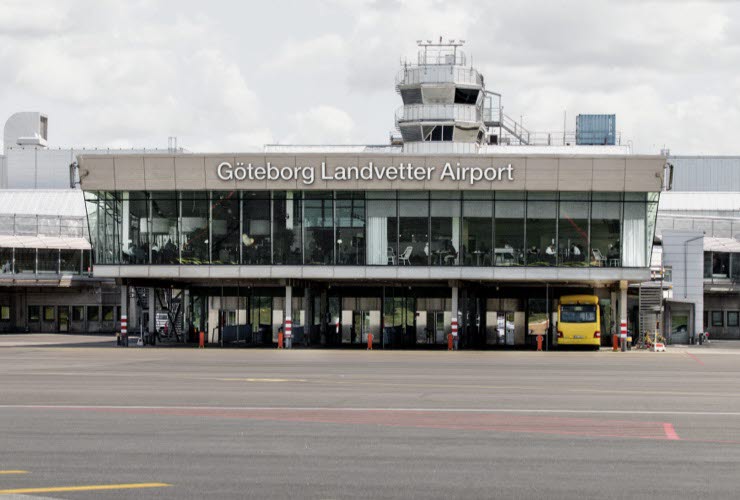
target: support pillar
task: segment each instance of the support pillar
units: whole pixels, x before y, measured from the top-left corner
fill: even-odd
[[[120,321],[121,325],[120,332],[120,343],[123,345],[127,345],[128,323],[128,293],[129,289],[127,285],[123,284],[120,289],[121,290],[120,303]]]
[[[188,338],[190,334],[190,299],[189,290],[186,288],[183,292],[183,326],[183,330],[182,342],[187,343],[189,339]]]
[[[150,335],[156,335],[156,317],[155,294],[155,288],[148,288],[147,290],[148,312],[149,310],[148,324],[148,328]]]
[[[285,285],[285,295],[284,318],[284,328],[283,328],[285,340],[285,349],[292,349],[292,285]]]
[[[458,330],[459,326],[458,321],[458,313],[459,309],[458,302],[458,288],[456,285],[451,287],[451,332],[453,339],[453,350],[457,350],[459,341],[459,334]]]
[[[307,345],[310,345],[312,340],[311,337],[311,331],[313,324],[313,298],[310,286],[304,286],[304,322],[303,320],[304,335]]]
[[[128,320],[128,324],[129,330],[135,332],[139,332],[140,328],[140,323],[139,319],[140,309],[138,306],[138,298],[135,292],[133,297],[129,297]],[[135,287],[132,287],[136,292]]]
[[[627,326],[628,322],[627,317],[627,291],[628,285],[627,281],[622,280],[620,283],[620,298],[619,302],[620,316],[620,332],[621,350],[626,352],[627,334]]]
[[[610,324],[610,335],[619,335],[619,325],[620,323],[618,313],[618,295],[617,291],[612,289],[610,296],[611,319]]]
[[[320,292],[320,342],[322,345],[326,345],[328,336],[327,329],[330,328],[334,328],[333,324],[330,325],[328,324],[331,320],[328,314],[328,295],[325,289]]]

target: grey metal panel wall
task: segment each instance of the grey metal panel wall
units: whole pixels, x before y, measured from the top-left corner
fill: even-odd
[[[32,148],[22,148],[24,149],[9,148],[6,152],[7,184],[7,188],[31,189],[36,188],[36,176],[37,172],[36,165],[36,149]]]
[[[740,157],[713,157],[709,156],[703,157],[694,156],[682,157],[678,156],[669,158],[669,162],[674,165],[673,191],[740,192]]]
[[[693,231],[674,231],[665,230],[663,234],[663,265],[672,267],[673,291],[673,300],[676,302],[691,303],[695,304],[694,328],[696,332],[702,331],[703,323],[703,300],[704,296],[703,273],[703,241],[701,232]]]
[[[669,214],[663,214],[659,212],[657,220],[656,231],[656,235],[662,235],[663,231],[676,230],[687,230],[703,232],[707,237],[734,238],[740,238],[740,218],[723,218],[689,217],[682,216],[676,217]]]
[[[455,155],[451,156],[433,155],[306,154],[300,155],[272,154],[262,155],[224,154],[199,156],[205,161],[193,161],[194,155],[144,155],[144,170],[147,190],[175,190],[181,175],[188,177],[187,189],[287,189],[310,190],[343,189],[388,190],[466,190],[475,189],[547,191],[564,190],[621,191],[639,192],[660,191],[664,157],[632,155],[621,156],[551,155]],[[142,176],[138,162],[120,161],[121,155],[84,154],[78,157],[83,190],[119,190],[130,187],[131,179]],[[375,179],[364,181],[340,181],[324,180],[319,177],[322,162],[326,163],[328,173],[338,165],[366,166],[371,160],[375,166],[387,166],[411,163],[415,167],[434,167],[436,171],[429,180],[421,181]],[[274,166],[297,166],[313,168],[316,175],[313,183],[257,180],[231,181],[219,180],[216,175],[217,166],[224,161],[265,166],[268,161]],[[448,161],[451,165],[504,167],[511,163],[513,180],[481,181],[471,186],[469,180],[439,179],[444,166]],[[202,171],[205,166],[205,179]]]

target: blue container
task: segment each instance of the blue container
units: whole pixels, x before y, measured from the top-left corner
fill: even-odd
[[[616,114],[578,114],[576,121],[576,145],[615,145],[616,141]]]

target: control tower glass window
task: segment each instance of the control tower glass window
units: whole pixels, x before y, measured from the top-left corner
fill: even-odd
[[[423,140],[429,142],[452,141],[453,139],[454,126],[450,125],[436,125],[434,126],[423,126],[422,128]]]

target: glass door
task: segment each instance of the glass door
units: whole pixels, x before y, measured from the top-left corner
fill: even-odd
[[[445,311],[427,311],[427,344],[446,344],[447,340],[445,334]]]
[[[353,321],[351,333],[351,343],[356,344],[363,345],[367,344],[368,334],[370,331],[370,312],[366,311],[353,311]]]
[[[70,310],[69,306],[58,306],[57,309],[58,331],[61,333],[68,333],[69,331]]]

